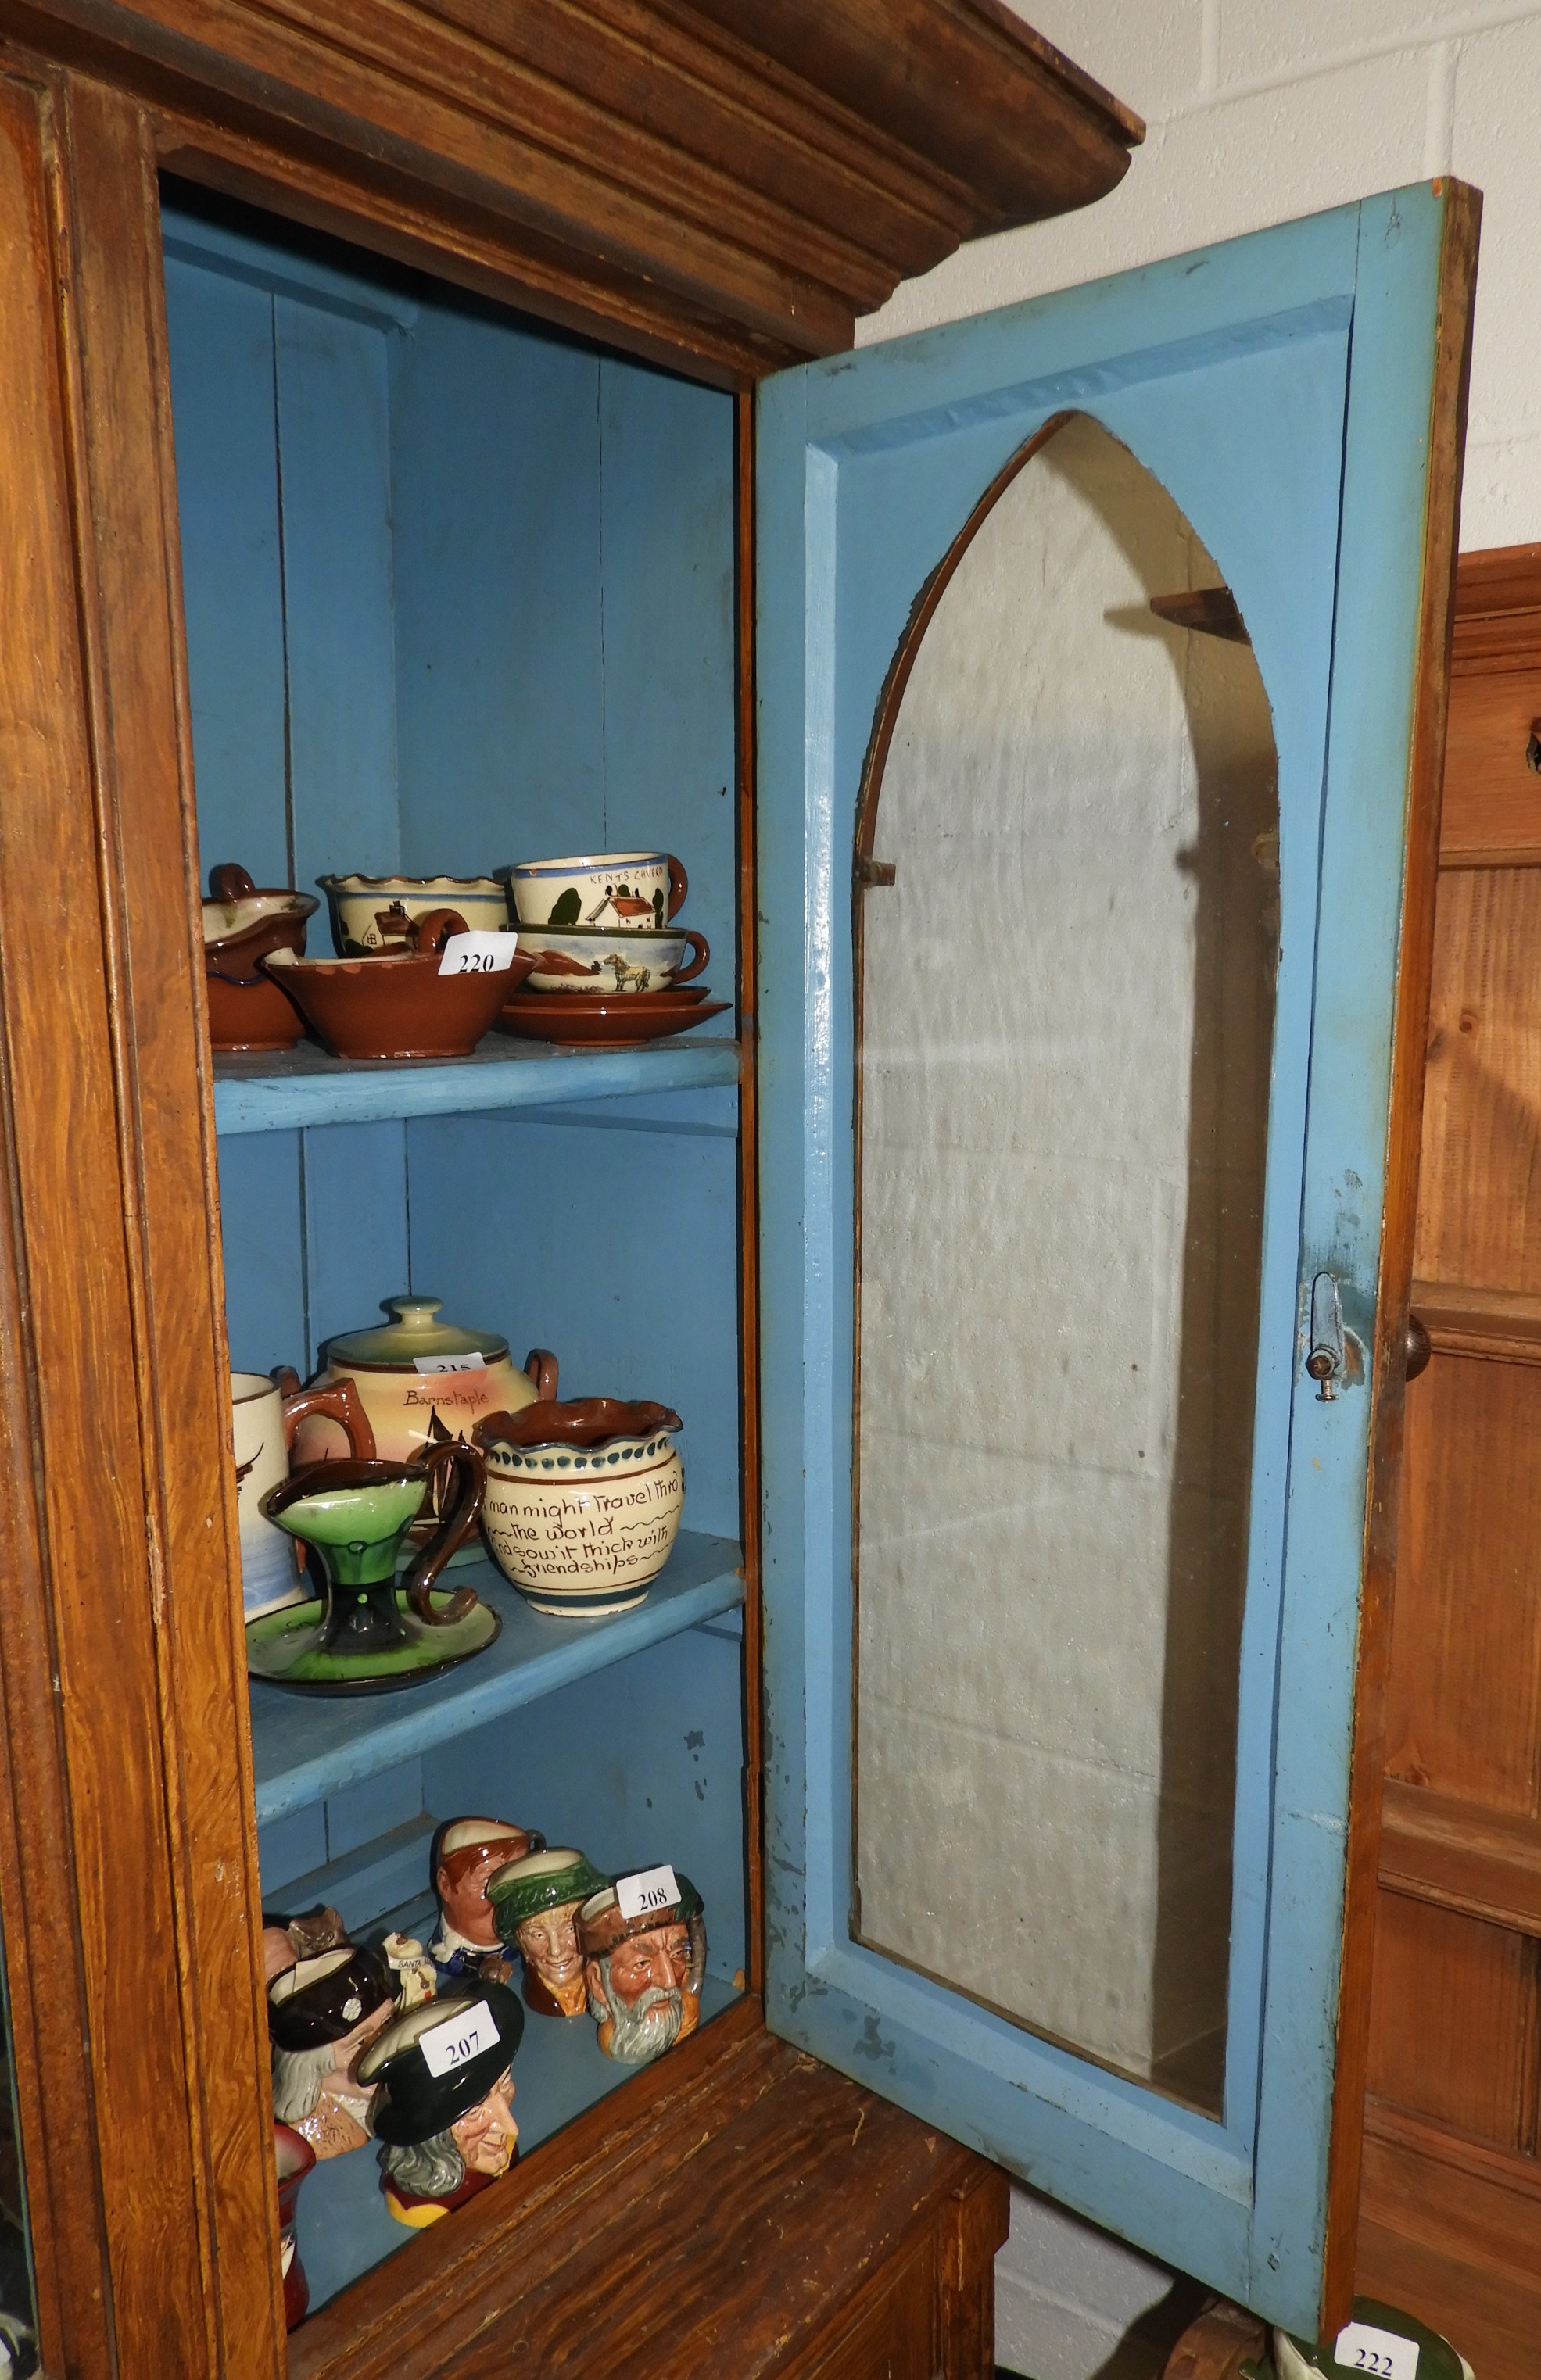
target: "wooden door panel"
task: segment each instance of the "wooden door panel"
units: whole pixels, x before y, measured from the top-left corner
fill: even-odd
[[[1541,1290],[1541,868],[1443,868],[1438,885],[1414,1273],[1418,1280],[1535,1293]]]
[[[1448,732],[1444,815],[1440,847],[1441,866],[1447,868],[1496,868],[1533,858],[1541,851],[1541,778],[1526,758],[1534,723],[1541,714],[1541,669],[1534,662],[1526,668],[1462,674],[1452,683]]]
[[[1447,185],[1396,196],[1397,234],[1328,216],[1099,286],[768,382],[759,404],[760,1083],[766,1119],[763,1189],[768,2021],[789,2038],[982,2145],[1082,2210],[1300,2329],[1345,2318],[1358,2155],[1389,1588],[1444,720],[1453,507],[1463,430],[1462,322],[1478,217],[1470,195]],[[1271,692],[1278,752],[1282,915],[1281,954],[1266,1196],[1270,1203],[1244,1620],[1235,1872],[1268,1881],[1233,1904],[1224,2117],[1217,2125],[1002,2017],[985,1998],[872,1948],[854,1919],[852,1445],[857,1371],[857,1153],[851,1130],[860,962],[848,885],[877,854],[862,837],[911,662],[962,551],[1069,403],[1102,424],[1169,493],[1231,583]],[[1297,1346],[1303,1260],[1334,1272],[1369,1358],[1366,1396],[1318,1397]],[[1413,400],[1404,358],[1427,338],[1430,371]],[[1288,421],[1292,443],[1252,444],[1262,419]],[[1429,242],[1413,278],[1409,225]],[[1334,2059],[1345,2114],[1332,2123]]]
[[[1535,1948],[1511,1931],[1387,1892],[1378,1912],[1372,2001],[1369,2071],[1371,2093],[1474,2138],[1509,2148],[1521,2147],[1522,2112],[1535,2025]]]
[[[1423,2312],[1456,2341],[1484,2380],[1534,2380],[1537,2338],[1541,2338],[1541,2181],[1535,2159],[1462,2142],[1437,2127],[1372,2099],[1367,2105],[1364,2144],[1365,2204],[1359,2245],[1358,2286],[1367,2294]]]
[[[1408,1391],[1401,1520],[1387,1715],[1387,1776],[1504,1812],[1535,1813],[1538,1745],[1541,1741],[1541,1368],[1437,1353],[1427,1371]]]
[[[1525,757],[1533,720],[1541,714],[1541,548],[1462,558],[1458,586],[1413,1301],[1435,1349],[1429,1370],[1409,1390],[1387,1716],[1387,1762],[1356,2282],[1362,2291],[1407,2307],[1447,2333],[1486,2380],[1534,2380],[1541,2316],[1541,2168],[1536,2154],[1541,1954],[1541,782]]]

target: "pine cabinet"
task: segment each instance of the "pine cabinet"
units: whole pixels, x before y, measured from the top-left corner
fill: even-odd
[[[709,1946],[700,2032],[639,2073],[601,2058],[590,2023],[530,2022],[515,2065],[519,2167],[431,2231],[392,2224],[368,2150],[321,2164],[299,2201],[312,2311],[286,2350],[296,2374],[458,2369],[981,2372],[990,2362],[990,2270],[1011,2168],[1297,2327],[1342,2295],[1364,2043],[1350,1977],[1372,1888],[1382,1596],[1395,1483],[1448,612],[1476,202],[1456,184],[1416,190],[856,358],[852,317],[966,237],[1095,199],[1124,172],[1139,123],[1006,12],[986,5],[312,8],[53,4],[0,12],[0,1007],[4,1007],[6,1461],[0,1872],[21,2165],[45,2369],[274,2373],[284,2363],[261,1917],[329,1901],[355,1931],[422,1922],[434,1830],[462,1812],[513,1817],[620,1872],[669,1859],[703,1894]],[[503,1622],[487,1652],[410,1693],[315,1701],[246,1678],[228,1374],[320,1362],[398,1293],[559,1357],[567,1393],[655,1398],[685,1418],[686,1528],[645,1604],[594,1621],[533,1614],[486,1562],[468,1572]],[[197,895],[220,862],[305,889],[331,872],[469,875],[550,851],[677,851],[723,1016],[647,1050],[568,1051],[491,1035],[471,1059],[395,1066],[209,1051]]]

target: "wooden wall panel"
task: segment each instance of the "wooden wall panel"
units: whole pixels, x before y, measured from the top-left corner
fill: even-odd
[[[1387,1717],[1387,1776],[1502,1811],[1535,1812],[1541,1726],[1541,1366],[1507,1365],[1437,1353],[1427,1372],[1408,1391],[1403,1498]]]

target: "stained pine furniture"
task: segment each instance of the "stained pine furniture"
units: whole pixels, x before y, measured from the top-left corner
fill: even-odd
[[[519,2075],[529,2159],[507,2187],[425,2240],[369,2239],[368,2160],[309,2184],[316,2305],[287,2350],[296,2372],[616,2368],[612,2334],[659,2369],[986,2371],[1004,2183],[969,2140],[1266,2308],[1343,2289],[1339,2224],[1327,2222],[1334,2063],[1352,2105],[1362,2050],[1354,1979],[1378,1738],[1380,1521],[1395,1476],[1415,1080],[1475,206],[1455,185],[1398,196],[1205,258],[811,371],[849,341],[854,315],[965,237],[1094,199],[1119,180],[1139,127],[993,0],[581,9],[19,1],[0,9],[0,1025],[4,1025],[5,1794],[0,1881],[44,2362],[49,2370],[272,2374],[281,2366],[263,2015],[251,1953],[263,1902],[327,1892],[358,1923],[409,1908],[434,1819],[504,1806],[616,1862],[680,1855],[703,1886],[718,2013],[647,2076],[596,2079],[576,2032]],[[1260,1572],[1250,1784],[1239,1806],[1238,2028],[1221,2128],[874,1974],[850,1937],[840,1879],[842,1336],[850,1162],[847,922],[858,795],[874,710],[911,607],[1023,441],[1057,406],[1101,415],[1200,516],[1185,406],[1224,455],[1223,504],[1206,528],[1329,786],[1315,859],[1298,844],[1294,1156],[1314,1198],[1279,1229],[1264,1465],[1297,1427],[1323,1463],[1330,1496],[1307,1524],[1325,1587]],[[569,1388],[670,1397],[686,1439],[691,1528],[671,1584],[612,1632],[508,1649],[405,1703],[296,1742],[242,1674],[225,1378],[229,1365],[308,1359],[409,1281],[459,1319],[555,1343]],[[661,841],[687,855],[692,912],[738,997],[735,1038],[613,1059],[497,1057],[362,1075],[307,1060],[214,1066],[202,1038],[196,887],[234,857],[264,881],[333,868],[480,868],[586,839]],[[1374,1384],[1330,1432],[1300,1401],[1292,1301],[1334,1165],[1367,1167],[1351,1243],[1338,1251]],[[1362,1070],[1304,1072],[1303,1035],[1367,1017]],[[1303,1767],[1254,1756],[1266,1710],[1307,1710]],[[1273,2146],[1286,2067],[1306,2114],[1298,2155]],[[1351,2200],[1357,2131],[1334,2144],[1331,2187]],[[1310,572],[1279,571],[1267,532],[1304,540]]]

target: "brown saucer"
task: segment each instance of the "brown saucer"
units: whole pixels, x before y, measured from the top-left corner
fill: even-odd
[[[508,998],[541,998],[554,1013],[565,1013],[602,1002],[612,1007],[636,1004],[648,1011],[666,1007],[679,1008],[696,1004],[709,997],[709,988],[703,985],[670,986],[646,992],[617,992],[612,990],[555,991],[525,983],[509,987]]]
[[[498,1029],[514,1036],[575,1047],[629,1048],[683,1032],[712,1016],[725,1013],[731,1004],[693,1000],[688,992],[665,991],[603,999],[592,994],[521,993],[507,1001],[496,1021]]]

